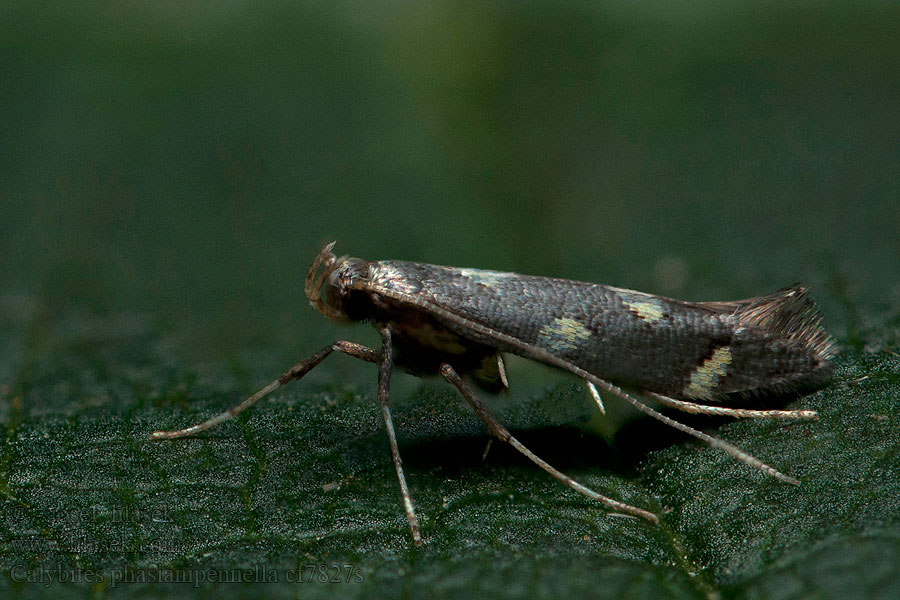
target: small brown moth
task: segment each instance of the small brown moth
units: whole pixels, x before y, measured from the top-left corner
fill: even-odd
[[[486,425],[490,434],[509,444],[567,486],[618,511],[658,523],[657,515],[602,495],[574,481],[535,455],[512,435],[477,396],[466,378],[486,391],[498,391],[508,385],[502,353],[515,354],[568,371],[583,379],[602,411],[598,387],[628,402],[641,412],[701,440],[778,479],[795,485],[799,482],[723,440],[701,432],[658,412],[634,396],[638,394],[687,413],[737,417],[815,419],[815,410],[760,410],[722,406],[720,400],[739,401],[751,395],[795,395],[821,387],[829,379],[834,346],[805,287],[793,286],[765,296],[726,302],[687,302],[603,285],[544,277],[398,261],[370,261],[332,254],[333,242],[325,246],[309,268],[304,289],[311,304],[325,316],[341,321],[373,321],[383,339],[379,352],[349,341],[338,340],[288,370],[282,376],[233,408],[206,421],[181,430],[153,432],[151,439],[170,439],[192,435],[230,419],[291,380],[301,378],[335,350],[379,365],[378,392],[404,505],[415,545],[423,543],[418,522],[406,482],[389,407],[390,378],[394,365],[416,374],[440,374],[456,388]]]

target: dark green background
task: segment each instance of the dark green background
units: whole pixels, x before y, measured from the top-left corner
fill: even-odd
[[[553,597],[580,593],[606,597],[777,598],[896,597],[900,592],[900,456],[898,452],[900,339],[900,10],[891,2],[726,3],[645,1],[630,3],[545,2],[313,3],[4,3],[0,10],[0,377],[0,588],[27,597],[269,595],[273,597],[466,595]],[[821,421],[803,424],[698,422],[802,480],[800,488],[789,487],[643,420],[606,436],[581,386],[542,367],[511,361],[512,394],[491,401],[505,422],[540,455],[597,490],[661,514],[661,526],[611,516],[496,444],[483,463],[484,429],[446,385],[396,375],[394,415],[427,544],[412,551],[374,391],[374,368],[336,357],[242,418],[192,440],[150,444],[149,430],[186,425],[228,406],[338,336],[373,344],[370,327],[342,328],[317,315],[302,295],[304,271],[322,243],[336,239],[340,253],[563,276],[698,300],[749,297],[801,280],[809,284],[840,347],[835,384],[796,403],[822,412]],[[111,586],[115,574],[215,573],[267,564],[283,579],[260,590],[237,584]],[[352,562],[363,583],[286,584],[285,569]],[[22,574],[86,576],[103,573],[105,581],[27,585]]]

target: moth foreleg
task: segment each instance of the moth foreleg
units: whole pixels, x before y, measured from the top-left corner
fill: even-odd
[[[208,429],[232,418],[249,408],[265,396],[292,380],[301,378],[318,365],[333,352],[337,351],[373,363],[378,361],[378,354],[369,348],[353,342],[339,340],[327,346],[315,354],[298,363],[275,380],[242,402],[232,407],[226,411],[198,424],[180,430],[168,431],[155,431],[149,436],[153,440],[172,439],[186,437]]]
[[[404,508],[407,516],[415,546],[420,546],[422,542],[418,521],[405,477],[389,406],[390,392],[390,379],[393,366],[392,357],[392,343],[391,332],[388,326],[383,326],[381,330],[382,338],[382,345],[379,363],[378,390],[378,395],[384,418],[395,469],[399,480]]]
[[[579,483],[550,465],[531,451],[520,442],[501,424],[487,407],[475,394],[471,387],[466,384],[449,364],[443,363],[440,370],[441,375],[457,388],[488,428],[491,435],[511,445],[530,460],[546,471],[555,478],[566,485],[592,499],[600,502],[613,509],[650,520],[655,523],[659,523],[657,516],[650,512],[618,501],[602,495]]]
[[[652,392],[646,392],[646,395],[658,400],[663,405],[692,414],[699,414],[717,416],[726,416],[738,418],[767,418],[790,419],[818,419],[817,411],[800,409],[794,410],[761,410],[734,408],[720,406],[700,404],[676,399]]]

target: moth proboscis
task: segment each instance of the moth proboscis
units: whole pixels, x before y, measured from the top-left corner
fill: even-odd
[[[731,444],[665,416],[635,396],[651,397],[665,406],[691,413],[736,417],[815,419],[816,411],[731,408],[717,403],[724,399],[738,400],[755,395],[796,395],[823,386],[830,376],[834,346],[805,287],[796,285],[768,295],[730,302],[687,302],[604,285],[544,277],[398,261],[371,261],[332,254],[333,241],[318,254],[307,272],[304,290],[312,306],[329,318],[344,321],[370,321],[380,330],[382,342],[379,352],[349,341],[338,340],[289,369],[282,376],[229,410],[203,422],[181,430],[153,432],[151,439],[169,439],[190,436],[234,417],[286,383],[302,377],[335,351],[379,365],[378,395],[414,544],[423,543],[418,521],[405,478],[389,406],[390,378],[394,365],[418,375],[440,374],[460,392],[494,437],[508,443],[562,483],[616,511],[658,522],[656,514],[602,495],[570,478],[535,455],[505,428],[476,394],[472,384],[493,393],[509,386],[502,353],[514,354],[565,370],[583,379],[602,410],[598,388],[627,401],[641,412],[697,438],[778,479],[795,484],[799,482]]]

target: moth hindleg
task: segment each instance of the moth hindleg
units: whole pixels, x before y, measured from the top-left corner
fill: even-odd
[[[445,363],[441,365],[441,375],[457,388],[479,417],[486,425],[491,435],[509,444],[556,479],[575,490],[616,510],[647,519],[655,523],[659,522],[657,516],[650,512],[618,501],[602,495],[579,483],[550,465],[532,452],[520,442],[501,424],[487,407],[475,394],[471,387],[462,380],[450,364]]]
[[[808,419],[813,420],[818,418],[817,412],[813,410],[798,409],[794,410],[775,410],[765,409],[761,410],[734,408],[712,405],[701,404],[672,398],[652,392],[646,392],[647,395],[657,400],[664,405],[673,408],[692,414],[699,414],[717,416],[728,416],[738,418],[771,418],[794,419]]]
[[[205,421],[180,430],[166,431],[155,431],[149,436],[153,440],[171,439],[185,437],[204,431],[236,416],[253,405],[267,395],[292,380],[301,378],[319,364],[334,351],[338,351],[353,357],[373,363],[378,361],[378,354],[369,348],[349,341],[340,340],[333,343],[295,365],[274,381],[258,391],[247,399],[225,411]]]
[[[660,413],[634,397],[618,386],[595,376],[574,365],[566,364],[565,368],[576,375],[589,380],[597,386],[625,400],[641,412],[661,422],[707,443],[711,446],[721,450],[742,462],[787,483],[799,485],[799,480],[782,473],[749,453],[720,438],[707,434]]]

